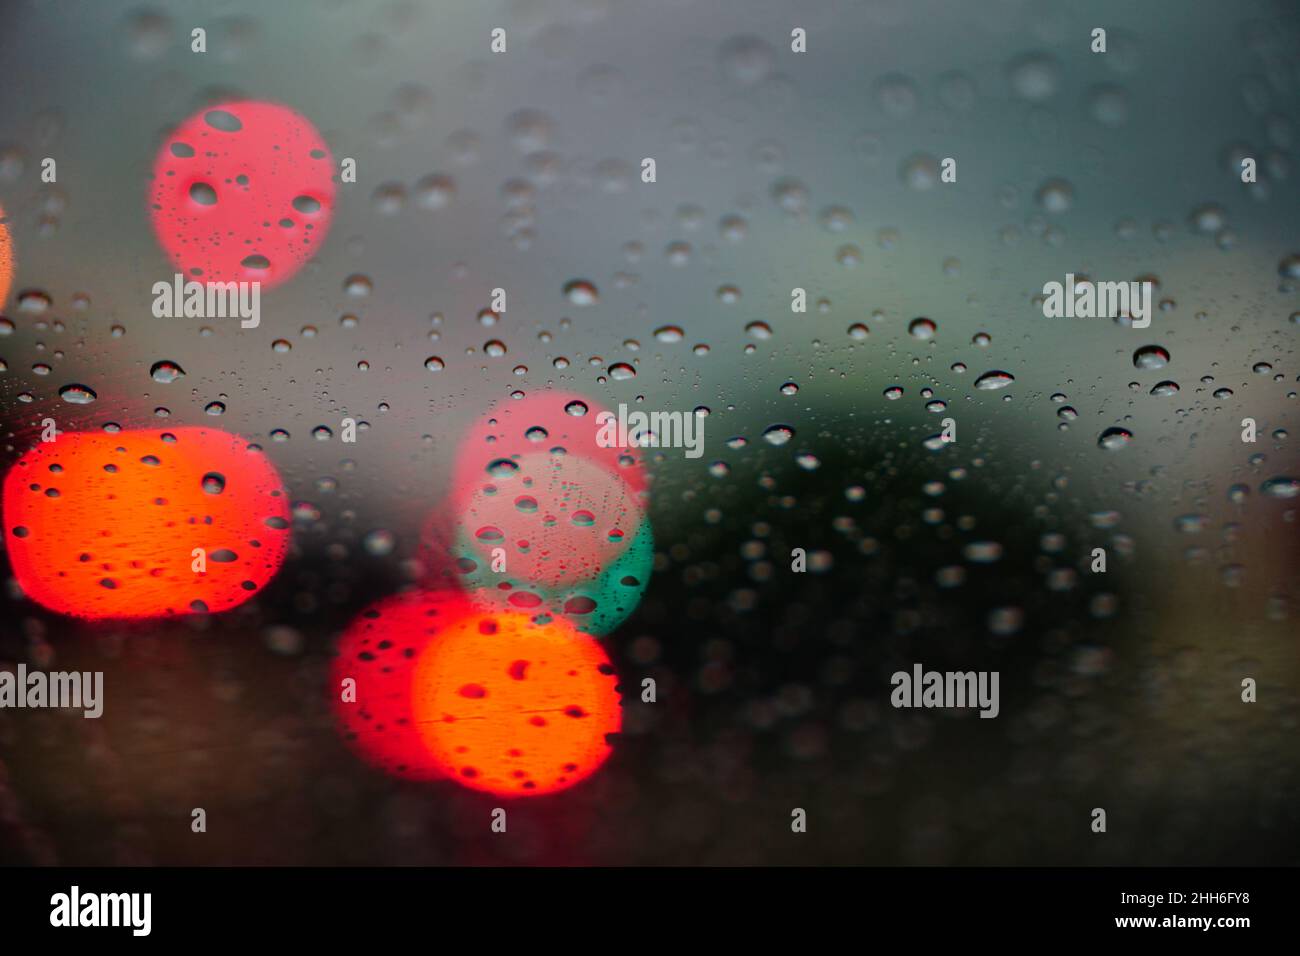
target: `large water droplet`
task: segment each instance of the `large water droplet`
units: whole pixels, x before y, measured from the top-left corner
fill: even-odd
[[[1265,480],[1260,487],[1261,494],[1271,498],[1288,499],[1300,497],[1300,479],[1287,476],[1277,476]]]
[[[225,132],[239,132],[242,128],[242,122],[233,114],[224,110],[211,110],[204,114],[204,121],[213,128]]]
[[[1127,447],[1133,440],[1133,433],[1125,428],[1117,427],[1107,428],[1099,437],[1098,442],[1099,447],[1109,451],[1120,450]]]
[[[184,371],[177,363],[167,360],[161,360],[152,365],[150,371],[151,378],[160,383],[170,383],[185,375]]]
[[[937,330],[936,323],[928,318],[920,317],[911,321],[908,328],[909,333],[915,338],[921,340],[928,340],[933,338]]]
[[[214,188],[210,184],[203,182],[196,182],[189,187],[189,195],[192,200],[197,203],[204,206],[211,206],[217,204],[217,194]]]
[[[776,446],[782,446],[789,442],[795,435],[795,430],[790,426],[782,424],[775,424],[768,427],[763,433],[763,438],[770,444]]]
[[[90,404],[96,400],[97,394],[87,386],[79,384],[68,384],[59,389],[59,395],[66,401],[72,404]]]
[[[975,387],[982,390],[994,390],[1007,387],[1015,381],[1014,376],[1007,372],[1000,370],[991,370],[978,377],[975,382]]]
[[[563,288],[563,294],[572,304],[584,307],[596,304],[599,300],[599,293],[594,283],[584,279],[577,279],[567,282]]]
[[[1165,367],[1170,360],[1170,353],[1160,345],[1146,345],[1136,350],[1133,355],[1133,363],[1136,368],[1147,370],[1153,370]]]

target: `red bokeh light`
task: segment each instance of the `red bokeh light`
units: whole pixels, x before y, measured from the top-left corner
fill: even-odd
[[[202,282],[259,281],[267,288],[288,280],[322,246],[332,219],[335,191],[333,159],[322,137],[310,122],[286,107],[266,102],[237,101],[206,108],[185,119],[167,139],[156,157],[150,193],[152,221],[158,240],[176,267],[188,278]]]
[[[395,776],[419,781],[447,776],[443,767],[428,751],[412,720],[412,682],[420,651],[451,621],[467,612],[466,605],[453,593],[414,591],[385,598],[366,609],[352,622],[340,638],[331,670],[332,703],[346,741],[367,763]],[[355,681],[354,700],[344,700],[344,680]]]

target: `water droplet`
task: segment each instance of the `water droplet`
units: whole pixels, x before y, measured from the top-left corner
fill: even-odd
[[[1265,480],[1260,487],[1260,493],[1268,497],[1282,499],[1290,499],[1300,496],[1300,479],[1287,476],[1277,476]]]
[[[790,215],[802,215],[806,210],[808,199],[808,190],[800,181],[787,177],[776,181],[771,188],[771,196],[781,208]]]
[[[52,306],[52,298],[46,292],[39,290],[24,290],[18,294],[18,305],[19,311],[30,314],[42,314],[48,311]]]
[[[1133,363],[1136,368],[1147,370],[1153,370],[1165,367],[1170,360],[1170,352],[1158,345],[1146,345],[1136,350],[1133,355]]]
[[[722,217],[719,222],[719,232],[724,239],[730,242],[739,242],[744,240],[748,233],[748,223],[742,216],[732,214]]]
[[[202,182],[196,182],[189,187],[189,197],[195,202],[201,205],[208,206],[217,204],[217,194],[214,188],[210,184]]]
[[[1194,230],[1203,234],[1211,235],[1219,231],[1227,224],[1227,214],[1222,207],[1213,203],[1207,203],[1194,208],[1189,217],[1189,223]]]
[[[1007,387],[1015,381],[1014,376],[1007,372],[999,370],[991,370],[978,377],[974,383],[976,388],[984,390],[993,390]]]
[[[929,340],[933,338],[937,330],[936,323],[929,318],[919,317],[910,322],[908,328],[909,333],[915,338],[919,340]]]
[[[763,433],[763,438],[770,444],[774,446],[782,446],[789,442],[795,435],[795,430],[790,426],[782,424],[775,424],[768,427]]]
[[[393,216],[402,212],[406,203],[406,190],[400,183],[382,183],[375,188],[371,196],[372,207],[378,214],[386,216]]]
[[[381,557],[389,555],[396,549],[396,536],[386,529],[376,529],[369,532],[364,536],[362,544],[365,551],[372,556]]]
[[[915,191],[926,191],[932,188],[939,182],[940,174],[939,162],[932,155],[919,153],[907,158],[900,167],[900,176],[904,184]]]
[[[97,394],[87,386],[79,384],[68,384],[59,389],[59,395],[66,401],[72,404],[89,404],[97,400]]]
[[[563,294],[574,305],[584,307],[596,304],[599,300],[598,291],[594,283],[584,279],[577,279],[567,282],[563,288]]]
[[[1049,55],[1042,53],[1029,53],[1015,59],[1008,66],[1007,71],[1010,84],[1015,95],[1030,102],[1042,102],[1052,97],[1057,90],[1059,73],[1057,61]]]
[[[1133,440],[1133,433],[1123,427],[1112,427],[1107,429],[1099,436],[1098,443],[1099,447],[1109,451],[1120,450],[1127,447]]]
[[[456,193],[455,181],[449,176],[441,174],[431,174],[420,179],[415,185],[416,202],[422,208],[428,210],[436,210],[444,208],[449,205]]]
[[[1067,180],[1057,178],[1048,180],[1041,184],[1035,195],[1035,200],[1044,211],[1051,214],[1060,214],[1068,211],[1072,204],[1073,198],[1073,187]]]
[[[992,541],[976,541],[966,545],[963,550],[963,556],[970,562],[978,564],[989,564],[994,563],[1001,559],[1004,549],[1000,542]]]
[[[242,122],[233,114],[224,110],[210,110],[204,114],[204,121],[213,128],[223,132],[239,132],[242,128]]]
[[[846,231],[854,222],[854,216],[851,210],[841,206],[832,206],[823,210],[819,217],[822,224],[828,231],[837,233]]]

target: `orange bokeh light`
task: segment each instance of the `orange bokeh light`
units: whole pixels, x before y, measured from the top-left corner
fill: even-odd
[[[184,427],[168,431],[68,432],[27,452],[9,471],[2,486],[5,543],[17,582],[29,597],[52,610],[85,618],[132,618],[226,610],[247,601],[276,574],[289,548],[289,506],[280,477],[269,460],[239,436],[213,429]],[[197,572],[194,549],[202,549],[205,569]]]
[[[6,303],[12,282],[13,274],[13,252],[11,236],[5,210],[0,205],[0,309]]]
[[[413,714],[418,732],[432,757],[457,781],[469,787],[504,796],[534,796],[566,789],[591,775],[611,753],[607,736],[621,730],[621,709],[614,670],[601,646],[561,618],[539,626],[523,613],[469,611],[438,632],[421,653],[415,668],[412,689]]]

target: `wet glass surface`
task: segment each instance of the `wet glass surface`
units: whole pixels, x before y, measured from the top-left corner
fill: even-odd
[[[1291,3],[628,2],[327,2],[136,5],[9,2],[1,13],[0,186],[10,267],[0,329],[0,412],[6,480],[0,668],[103,672],[104,714],[0,708],[0,860],[71,863],[925,863],[1296,863],[1299,688],[1296,404],[1300,261],[1296,175],[1300,18]],[[375,610],[416,651],[434,605],[471,649],[443,640],[439,666],[413,651],[358,726],[336,698],[352,653],[370,653]],[[891,674],[925,670],[999,672],[999,714],[892,707]],[[1049,317],[1044,286],[1071,278],[1151,284],[1149,327],[1121,314]],[[261,283],[257,324],[217,315],[158,315],[158,291],[185,278]],[[600,413],[623,407],[699,425],[702,446],[610,449],[594,438]],[[515,714],[559,713],[545,745],[443,735],[437,721],[501,701]],[[519,659],[475,656],[527,618],[547,625]],[[532,693],[546,652],[582,671],[581,690]],[[201,583],[186,575],[194,546],[213,563]],[[510,840],[487,829],[495,806],[510,812]],[[227,537],[200,533],[220,499]],[[221,836],[191,832],[194,807]],[[1094,807],[1109,815],[1104,839],[1090,830]],[[491,567],[500,542],[513,567]]]

